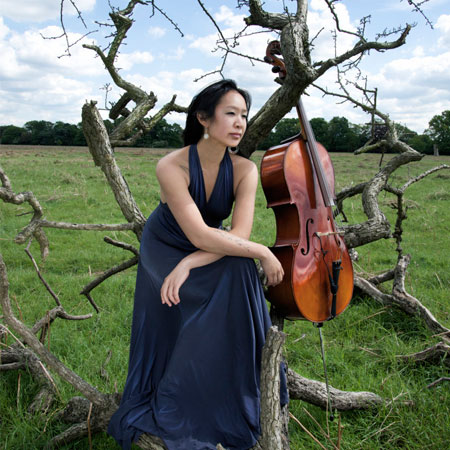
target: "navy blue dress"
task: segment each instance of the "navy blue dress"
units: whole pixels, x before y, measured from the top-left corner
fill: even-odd
[[[108,431],[125,450],[144,432],[161,437],[169,450],[213,450],[219,442],[227,449],[246,450],[254,445],[259,436],[260,396],[259,388],[261,352],[270,323],[263,291],[253,259],[227,256],[211,264],[193,269],[180,290],[180,304],[170,307],[161,303],[160,289],[164,279],[182,258],[197,250],[189,241],[174,218],[167,204],[160,203],[148,219],[142,236],[136,286],[130,349],[128,376],[119,408],[110,421]],[[190,193],[198,207],[206,224],[218,228],[231,212],[234,199],[233,188],[233,167],[229,153],[225,152],[210,199],[206,201],[204,182],[196,145],[189,148]]]

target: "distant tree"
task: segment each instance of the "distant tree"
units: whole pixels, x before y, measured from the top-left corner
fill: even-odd
[[[182,136],[183,130],[181,126],[177,124],[169,124],[164,118],[155,124],[153,128],[139,139],[136,143],[136,146],[141,147],[168,148],[175,148],[183,146],[183,140]]]
[[[73,145],[80,130],[77,126],[73,124],[65,123],[58,121],[53,125],[52,132],[53,130],[52,136],[52,140],[54,145],[61,145],[68,146]]]
[[[325,119],[321,118],[312,118],[310,121],[311,126],[313,130],[316,140],[322,144],[325,148],[329,148],[329,143],[328,138],[329,140],[328,131],[328,123]]]
[[[10,125],[2,127],[1,139],[1,143],[4,144],[18,144],[22,143],[21,140],[23,136],[26,132],[27,131],[23,128],[12,125]]]
[[[397,123],[396,122],[395,127],[397,131],[398,138],[405,142],[406,142],[413,137],[414,137],[418,135],[418,133],[410,129],[407,126]]]
[[[439,153],[442,155],[450,155],[450,110],[445,110],[440,115],[436,115],[429,121],[429,128],[428,132],[434,144],[438,145]]]
[[[0,128],[0,144],[1,142],[2,136],[4,131],[9,125],[1,125]]]
[[[54,145],[53,129],[53,125],[51,122],[40,120],[41,121],[33,120],[25,123],[24,127],[31,135],[31,140],[30,144],[35,145]]]
[[[360,139],[356,128],[353,127],[345,117],[333,117],[328,124],[328,145],[327,150],[331,152],[350,152],[356,150],[359,146]]]
[[[282,120],[276,125],[275,130],[275,135],[278,140],[281,141],[297,134],[300,132],[300,124],[298,118],[287,118]]]
[[[321,143],[328,151],[334,151],[347,152],[354,151],[365,143],[370,135],[370,131],[368,126],[351,124],[345,117],[334,117],[329,123],[323,118],[314,118],[310,120],[310,123],[317,141]],[[295,118],[282,119],[275,127],[264,141],[260,145],[260,150],[265,150],[272,146],[279,144],[283,140],[295,135],[299,133],[300,129],[299,119]]]
[[[119,119],[115,121],[111,121],[110,119],[107,119],[103,121],[106,129],[108,132],[108,133],[112,132],[112,131],[117,124],[117,121],[122,119]],[[81,127],[81,122],[79,125],[80,129]]]
[[[299,133],[300,131],[300,126],[298,118],[285,118],[279,121],[274,129],[270,132],[269,136],[260,144],[260,149],[265,150],[273,146],[278,144],[282,141]]]
[[[430,136],[426,134],[421,135],[417,134],[405,142],[408,143],[407,144],[419,152],[425,154],[433,154],[433,142]]]

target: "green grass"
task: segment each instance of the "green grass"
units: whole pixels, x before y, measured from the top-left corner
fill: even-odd
[[[401,363],[395,356],[419,351],[438,341],[419,319],[413,318],[395,308],[386,308],[367,298],[354,298],[345,312],[323,327],[330,385],[342,390],[371,391],[387,399],[399,398],[398,403],[369,411],[341,412],[341,449],[445,449],[450,441],[450,385],[448,381],[428,390],[427,385],[449,373],[446,365],[417,365]],[[0,164],[10,178],[14,192],[32,190],[43,207],[46,219],[83,223],[120,223],[124,220],[100,169],[95,166],[85,148],[46,148],[36,147],[10,148],[0,145]],[[126,375],[135,273],[135,267],[107,281],[92,292],[101,312],[84,321],[57,321],[51,329],[50,348],[61,360],[85,379],[104,392],[122,390]],[[449,232],[450,214],[449,171],[440,171],[411,186],[406,192],[408,216],[404,223],[403,250],[413,256],[406,280],[407,290],[426,305],[441,323],[450,328],[450,247]],[[67,311],[73,315],[94,312],[88,302],[79,295],[81,288],[103,270],[128,258],[132,255],[103,242],[104,235],[136,245],[136,237],[130,232],[80,232],[46,229],[50,244],[50,255],[41,268],[43,275],[57,293]],[[26,410],[38,388],[27,373],[0,372],[0,449],[38,449],[66,426],[50,419],[77,392],[55,376],[61,398],[48,416],[30,416]],[[55,304],[43,287],[22,247],[13,242],[14,237],[29,221],[30,206],[0,203],[0,249],[8,269],[10,295],[16,312],[29,326]],[[117,160],[141,210],[147,217],[158,202],[158,188],[154,173],[155,164],[164,152],[142,149],[117,150]],[[309,322],[297,321],[286,324],[287,339],[286,352],[290,367],[307,377],[324,380],[318,332]],[[376,173],[379,155],[330,154],[335,165],[337,190],[365,180]],[[360,259],[355,265],[356,271],[374,274],[391,268],[396,261],[395,244],[392,240],[382,240],[358,249]],[[291,401],[291,411],[327,448],[331,448],[319,428],[328,429],[335,443],[338,435],[337,420],[329,422],[323,410],[300,401]],[[275,237],[275,222],[272,210],[267,209],[263,193],[258,189],[252,240],[271,245]],[[450,164],[450,157],[428,157],[397,171],[390,184],[401,186],[407,179],[441,163]],[[293,450],[320,448],[295,422],[291,421],[290,430]],[[351,223],[364,220],[359,197],[346,200],[343,207]],[[394,224],[395,212],[390,205],[395,199],[393,195],[383,192],[380,196],[381,208]],[[119,448],[105,433],[93,437],[93,449]],[[85,439],[63,448],[89,449],[89,440]],[[101,376],[100,369],[110,350],[113,356],[106,366],[107,378]],[[34,242],[30,249],[39,262],[39,248]],[[257,152],[253,159],[258,163],[263,153]]]

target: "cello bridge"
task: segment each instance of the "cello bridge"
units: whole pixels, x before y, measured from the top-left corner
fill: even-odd
[[[319,232],[313,233],[319,237],[324,237],[328,236],[339,235],[343,236],[344,234],[344,232],[334,231],[330,231],[332,232]]]

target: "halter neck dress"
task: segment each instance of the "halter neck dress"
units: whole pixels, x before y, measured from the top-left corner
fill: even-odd
[[[261,352],[270,323],[263,291],[253,259],[227,256],[211,264],[193,269],[180,290],[180,304],[170,307],[161,303],[160,289],[164,279],[183,258],[198,249],[191,244],[176,221],[167,204],[160,202],[147,221],[142,235],[136,285],[127,380],[119,408],[110,420],[108,431],[125,450],[143,433],[160,436],[169,450],[213,450],[219,442],[229,450],[246,450],[254,445],[260,434],[260,394],[259,389]],[[223,220],[230,215],[234,199],[233,188],[233,166],[229,153],[225,152],[211,196],[207,201],[202,171],[196,145],[192,145],[189,150],[190,193],[198,207],[205,222],[211,227],[221,228]]]

